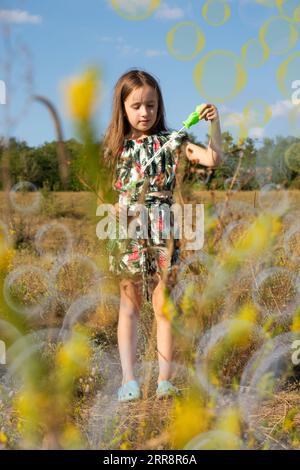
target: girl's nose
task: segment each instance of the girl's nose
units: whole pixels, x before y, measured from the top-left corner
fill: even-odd
[[[141,109],[141,116],[148,116],[148,111],[146,107],[147,106],[142,106]]]

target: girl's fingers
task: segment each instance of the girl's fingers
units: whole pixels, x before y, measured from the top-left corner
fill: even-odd
[[[209,108],[205,108],[207,109],[202,109],[200,114],[199,115],[200,119],[201,119],[206,116],[209,111]]]
[[[201,112],[202,112],[210,106],[210,105],[206,103],[202,105],[202,107]]]
[[[213,105],[211,105],[211,107],[210,111],[207,115],[208,120],[212,120],[216,118],[217,118],[218,112],[217,113],[217,108]]]
[[[208,104],[203,104],[201,109],[199,113],[199,115],[200,117],[204,115],[208,110],[209,106]]]
[[[208,103],[204,105],[199,114],[200,119],[203,119],[203,117],[206,121],[215,119],[217,116],[217,108],[212,104]]]
[[[212,112],[208,112],[206,117],[209,119],[213,116],[214,116],[214,113]]]

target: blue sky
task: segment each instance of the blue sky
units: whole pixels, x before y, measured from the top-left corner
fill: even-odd
[[[271,52],[265,63],[257,68],[249,67],[249,60],[244,66],[247,76],[246,86],[235,96],[223,103],[217,100],[210,100],[199,92],[192,78],[196,64],[210,52],[221,49],[240,56],[242,46],[251,39],[258,38],[260,28],[268,19],[279,14],[273,0],[235,0],[227,1],[231,14],[227,22],[220,26],[212,26],[203,18],[202,9],[206,1],[196,0],[162,0],[159,7],[144,20],[136,21],[126,19],[113,8],[110,0],[0,0],[0,80],[6,84],[6,104],[0,104],[0,135],[13,135],[33,145],[40,145],[55,138],[53,126],[47,111],[39,104],[27,102],[30,93],[45,95],[54,103],[62,119],[65,139],[76,136],[73,125],[66,113],[63,101],[62,84],[65,80],[81,73],[90,65],[98,65],[102,69],[103,86],[101,107],[96,117],[99,136],[103,134],[110,118],[113,87],[121,74],[133,67],[142,68],[153,74],[159,79],[164,98],[168,125],[173,129],[179,129],[183,120],[202,102],[213,102],[218,106],[223,129],[235,132],[238,127],[234,124],[242,119],[242,111],[249,101],[254,99],[265,100],[272,112],[272,119],[265,125],[260,123],[260,105],[256,105],[251,115],[254,119],[249,128],[249,134],[257,137],[295,134],[295,129],[288,126],[288,114],[294,106],[289,96],[284,96],[276,84],[276,71],[279,65],[291,55],[300,50],[298,34],[300,30],[300,22],[273,21],[266,36]],[[207,92],[224,95],[234,77],[234,63],[229,56],[217,61],[210,61],[206,71],[205,85]],[[169,31],[180,22],[194,22],[196,26],[182,27],[174,37],[174,47],[183,54],[191,54],[195,47],[195,27],[200,29],[205,38],[205,45],[192,60],[179,60],[167,49],[166,38]],[[221,0],[209,4],[208,20],[218,22],[223,16],[224,8]],[[294,66],[289,69],[287,87],[294,80],[300,80],[300,62],[295,61]],[[205,122],[192,128],[192,132],[203,141],[209,125]],[[291,17],[300,0],[287,0],[284,15]],[[138,0],[118,0],[126,12]],[[5,32],[10,29],[10,50]],[[148,5],[150,0],[139,0],[139,5]],[[7,128],[8,113],[14,122]],[[290,28],[293,28],[293,41],[289,42]],[[258,48],[257,55],[250,56],[255,59],[260,57]],[[287,44],[286,51],[279,50]],[[32,74],[32,83],[28,79]]]

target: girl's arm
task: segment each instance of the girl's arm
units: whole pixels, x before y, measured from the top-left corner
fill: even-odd
[[[201,164],[208,167],[213,167],[217,166],[221,163],[222,159],[222,137],[219,117],[217,109],[214,105],[207,104],[205,108],[201,111],[201,116],[205,115],[205,120],[211,120],[211,135],[208,146],[206,149],[199,146],[195,144],[189,142],[186,148],[186,155],[189,160],[196,161]]]

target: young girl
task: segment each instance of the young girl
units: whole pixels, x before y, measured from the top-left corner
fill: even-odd
[[[172,325],[163,313],[165,294],[179,262],[180,248],[180,240],[161,239],[161,233],[167,218],[162,209],[157,218],[157,207],[166,203],[168,208],[174,203],[173,195],[176,179],[176,169],[182,147],[186,157],[209,167],[218,165],[221,159],[221,133],[217,109],[213,104],[207,104],[202,108],[200,118],[204,117],[211,122],[211,137],[207,150],[187,141],[187,134],[173,135],[173,139],[151,163],[147,165],[150,159],[168,140],[172,134],[166,127],[164,105],[161,91],[158,82],[147,72],[140,70],[130,70],[117,81],[114,91],[112,118],[104,137],[104,156],[113,169],[113,187],[119,194],[119,200],[115,205],[118,210],[126,210],[126,214],[140,202],[147,208],[149,216],[149,236],[109,241],[109,269],[120,279],[120,304],[118,328],[118,343],[123,375],[122,384],[118,391],[118,400],[123,402],[140,398],[140,387],[134,376],[134,366],[137,342],[137,321],[143,297],[151,299],[157,323],[157,342],[159,369],[156,394],[161,397],[180,393],[176,386],[170,383],[172,354]],[[171,212],[170,224],[174,223]]]

